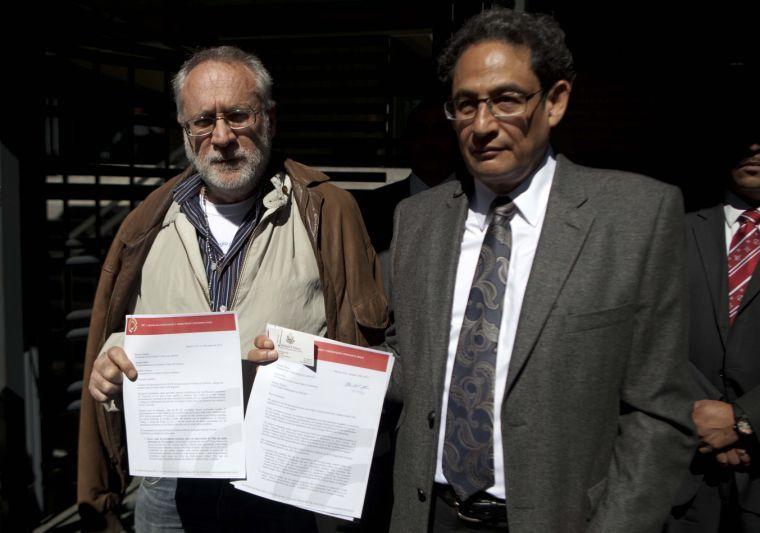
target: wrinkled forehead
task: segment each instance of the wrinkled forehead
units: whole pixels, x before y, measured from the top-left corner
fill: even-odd
[[[255,105],[259,102],[256,93],[256,81],[252,72],[244,64],[213,61],[207,61],[198,65],[189,72],[181,92],[181,99],[184,113],[190,115],[207,111],[221,111],[239,105]]]
[[[487,40],[471,44],[463,50],[454,66],[451,89],[453,94],[460,92],[479,92],[485,90],[533,90],[539,83],[538,77],[533,70],[531,50],[527,46],[511,44],[500,40]]]

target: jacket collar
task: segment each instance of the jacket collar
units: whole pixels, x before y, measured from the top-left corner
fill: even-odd
[[[128,217],[130,224],[122,224],[122,228],[117,236],[128,248],[140,243],[152,229],[161,224],[165,215],[173,201],[173,191],[175,187],[194,173],[193,167],[189,166],[179,174],[168,181],[148,196]]]
[[[305,186],[309,186],[327,181],[329,180],[329,177],[323,173],[313,168],[304,165],[288,158],[281,162],[281,166],[278,168],[284,168],[293,181]]]

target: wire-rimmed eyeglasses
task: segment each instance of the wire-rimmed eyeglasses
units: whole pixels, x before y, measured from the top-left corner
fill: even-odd
[[[183,128],[188,135],[194,137],[209,135],[214,129],[218,120],[224,120],[230,129],[235,130],[243,129],[255,125],[257,117],[261,112],[261,110],[255,110],[247,106],[245,107],[237,107],[227,111],[213,114],[209,113],[202,113],[190,119],[182,124]]]
[[[485,103],[489,111],[495,118],[500,119],[521,115],[527,111],[527,103],[535,96],[543,92],[542,88],[530,94],[526,94],[519,92],[506,92],[493,97],[481,98],[461,97],[448,101],[444,105],[444,111],[447,119],[454,121],[466,121],[473,120],[477,114],[481,102]]]

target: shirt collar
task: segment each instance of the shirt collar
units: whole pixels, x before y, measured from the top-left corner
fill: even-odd
[[[724,211],[725,220],[728,226],[732,227],[736,224],[739,217],[742,213],[753,208],[750,205],[737,195],[731,191],[727,191],[725,196]],[[760,207],[756,210],[760,213]]]
[[[257,201],[253,203],[255,204],[257,212],[260,208],[258,201],[260,198],[265,208],[278,208],[286,203],[289,194],[292,189],[291,182],[285,172],[279,172],[270,179],[271,186],[258,191]],[[179,183],[172,192],[174,201],[180,205],[185,205],[188,201],[199,197],[200,191],[204,183],[199,172],[197,172]]]
[[[200,174],[196,172],[192,175],[178,184],[174,189],[172,194],[175,202],[181,205],[193,198],[199,195],[200,189],[203,184]]]
[[[534,228],[540,223],[548,201],[548,194],[551,187],[556,166],[556,159],[550,147],[544,159],[534,172],[519,184],[509,195],[517,208],[517,215]],[[470,208],[474,213],[477,223],[482,230],[486,230],[489,220],[489,207],[497,195],[490,189],[474,179],[474,193]]]

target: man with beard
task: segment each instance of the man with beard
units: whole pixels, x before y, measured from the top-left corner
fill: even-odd
[[[243,358],[243,377],[246,403],[257,363],[268,362],[267,353],[250,352],[254,338],[269,322],[355,344],[378,344],[388,315],[378,263],[351,195],[325,182],[328,178],[316,170],[270,153],[275,121],[270,76],[257,57],[230,46],[201,50],[185,62],[173,82],[178,114],[191,167],[155,191],[125,219],[105,260],[93,308],[85,364],[79,447],[78,498],[85,529],[119,529],[118,512],[128,481],[125,435],[120,406],[122,376],[140,379],[122,347],[123,320],[126,314],[184,313],[235,310],[238,314]],[[255,526],[257,531],[315,531],[313,514],[237,491],[225,480],[146,478],[140,484],[134,521],[138,531],[177,530],[238,530]]]

